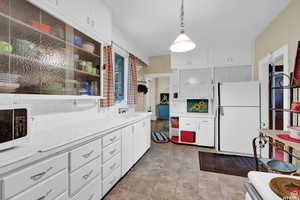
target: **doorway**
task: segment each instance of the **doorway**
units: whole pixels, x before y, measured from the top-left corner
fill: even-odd
[[[283,104],[284,100],[283,89],[282,89],[284,77],[283,73],[283,69],[284,69],[283,65],[276,65],[270,64],[269,67],[269,107],[269,127],[270,129],[281,130],[284,128],[283,121],[284,116],[282,111],[275,111],[278,110],[283,110],[284,102]]]

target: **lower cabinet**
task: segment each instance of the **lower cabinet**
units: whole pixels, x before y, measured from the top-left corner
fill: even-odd
[[[0,181],[1,200],[93,200],[100,200],[104,195],[108,193],[111,189],[131,168],[144,154],[150,148],[151,142],[150,118],[136,122],[136,123],[108,134],[100,138],[72,149],[67,152],[42,161],[5,176]]]

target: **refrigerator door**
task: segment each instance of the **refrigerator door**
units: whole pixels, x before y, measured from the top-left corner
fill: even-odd
[[[227,83],[221,83],[220,88],[220,100],[219,104],[222,106],[260,106],[260,100],[259,96],[260,92],[260,87],[259,82],[251,81],[252,82],[247,82]]]
[[[220,151],[244,154],[253,154],[252,144],[252,140],[259,135],[259,107],[222,107],[220,112],[219,137],[219,145]]]

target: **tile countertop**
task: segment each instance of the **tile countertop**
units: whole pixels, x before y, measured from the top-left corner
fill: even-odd
[[[195,113],[179,112],[174,112],[169,114],[171,115],[169,116],[174,117],[172,116],[176,117],[174,116],[185,117],[200,118],[215,118],[215,115],[214,115],[207,113]]]
[[[66,121],[55,126],[49,126],[36,134],[31,139],[30,143],[8,150],[0,152],[0,177],[12,171],[34,162],[54,155],[60,153],[68,151],[69,149],[89,142],[105,134],[109,133],[136,122],[151,116],[151,113],[145,113],[135,113],[126,115],[112,116],[103,116],[98,118],[72,121]],[[49,116],[45,116],[44,119],[37,119],[37,124],[41,121],[47,121],[47,117],[50,119]]]
[[[298,179],[300,180],[300,177],[291,176],[285,175],[276,174],[272,173],[268,173],[252,171],[248,173],[248,176],[249,180],[251,183],[255,188],[260,195],[264,200],[283,200],[273,192],[269,186],[269,184],[272,178],[279,177],[286,177]]]

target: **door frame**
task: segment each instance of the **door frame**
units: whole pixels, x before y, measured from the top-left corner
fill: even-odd
[[[274,63],[280,59],[283,59],[283,73],[289,75],[289,56],[288,45],[285,45],[273,52],[269,53],[266,57],[259,61],[259,72],[258,77],[261,83],[262,87],[265,86],[265,88],[269,88],[269,64],[270,64]],[[262,126],[264,129],[264,124],[267,125],[269,124],[269,100],[266,106],[262,101],[263,96],[267,98],[268,101],[269,97],[269,92],[265,92],[267,93],[263,95],[261,95],[261,114]],[[290,90],[287,89],[283,91],[283,108],[286,109],[290,109]],[[283,126],[284,130],[288,130],[287,129],[290,124],[290,113],[286,112],[284,112],[283,121]],[[290,83],[288,78],[284,76],[284,77],[283,81],[284,85],[289,85]],[[267,84],[268,85],[263,85],[263,84]],[[263,92],[262,89],[261,92]]]

